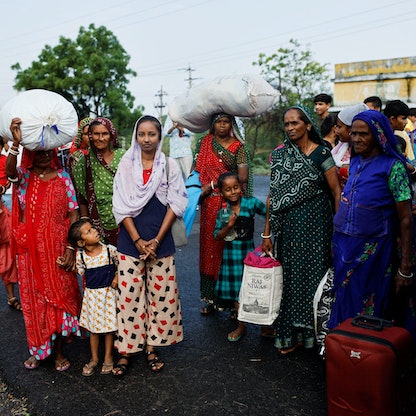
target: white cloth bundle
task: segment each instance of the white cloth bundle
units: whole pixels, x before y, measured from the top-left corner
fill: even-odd
[[[76,111],[73,105],[61,95],[51,91],[40,89],[33,89],[21,93],[7,102],[0,110],[0,135],[13,141],[13,137],[10,128],[11,122],[13,118],[18,117],[22,120],[21,128],[22,138],[21,145],[30,150],[48,150],[53,149],[71,142],[77,133],[78,127],[78,119]]]
[[[259,75],[253,74],[245,74],[243,75],[233,75],[218,77],[200,84],[190,89],[184,94],[177,96],[169,106],[168,111],[170,118],[192,131],[197,133],[207,131],[210,127],[211,116],[216,113],[223,112],[234,116],[247,117],[253,117],[262,114],[271,108],[277,101],[280,93]]]

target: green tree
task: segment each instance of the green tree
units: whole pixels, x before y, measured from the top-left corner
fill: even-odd
[[[259,58],[253,65],[260,67],[262,76],[281,93],[278,103],[268,112],[257,117],[245,120],[246,133],[252,153],[252,157],[259,165],[262,160],[266,164],[270,153],[284,138],[283,120],[283,114],[288,107],[299,104],[312,109],[313,105],[313,97],[318,93],[329,90],[329,77],[328,64],[323,65],[313,60],[312,52],[308,49],[302,49],[298,41],[291,39],[287,48],[280,48],[270,56],[260,53]]]
[[[261,53],[257,62],[252,62],[261,68],[261,74],[273,85],[281,92],[279,106],[287,107],[298,104],[309,106],[314,95],[328,89],[329,76],[327,64],[323,65],[313,60],[312,52],[308,49],[301,49],[301,44],[292,38],[289,42],[290,46],[286,48],[279,48],[277,52],[269,56]]]
[[[19,62],[12,66],[13,70],[17,71],[14,88],[18,91],[39,88],[50,90],[61,94],[73,104],[80,118],[87,116],[91,113],[97,116],[109,117],[114,123],[122,134],[130,134],[134,122],[142,113],[143,107],[139,107],[133,110],[134,98],[128,89],[129,78],[138,75],[132,69],[128,68],[130,58],[113,33],[102,26],[97,28],[92,24],[87,28],[81,27],[75,41],[61,36],[58,46],[53,47],[46,45],[38,57],[28,68],[22,69]]]

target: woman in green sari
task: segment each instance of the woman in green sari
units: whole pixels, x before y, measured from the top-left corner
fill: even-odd
[[[124,154],[126,150],[120,148],[117,132],[112,122],[108,118],[99,117],[90,122],[88,134],[90,143],[90,150],[87,155],[83,155],[79,161],[75,166],[73,173],[75,184],[76,186],[81,217],[88,217],[95,228],[99,230],[105,243],[117,246],[118,227],[113,215],[112,208],[113,182],[116,171],[121,158]]]
[[[281,354],[285,355],[302,345],[306,348],[313,348],[315,341],[313,311],[313,298],[319,283],[327,270],[332,264],[330,247],[333,227],[332,226],[334,208],[338,207],[341,192],[335,165],[330,152],[325,146],[319,132],[307,110],[301,107],[292,107],[287,110],[284,116],[285,140],[283,144],[273,151],[271,162],[271,180],[266,221],[263,237],[263,251],[267,253],[274,249],[274,253],[283,265],[283,295],[277,325],[275,344]],[[274,248],[271,239],[274,235]]]

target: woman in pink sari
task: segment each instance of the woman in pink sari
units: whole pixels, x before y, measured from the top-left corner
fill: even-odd
[[[60,168],[55,150],[23,151],[21,165],[17,168],[16,163],[21,135],[20,125],[22,121],[18,118],[13,118],[11,126],[14,141],[7,159],[6,170],[9,179],[14,185],[12,223],[14,243],[18,256],[18,271],[20,294],[30,356],[24,363],[25,367],[30,370],[37,368],[40,362],[55,352],[55,370],[60,371],[69,370],[70,364],[63,351],[63,339],[73,334],[79,334],[78,317],[80,308],[81,296],[76,275],[72,270],[74,262],[74,249],[66,243],[69,225],[78,218],[78,207],[70,175]]]

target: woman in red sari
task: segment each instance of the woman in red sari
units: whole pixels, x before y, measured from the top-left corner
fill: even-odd
[[[24,148],[20,167],[16,167],[19,144],[21,140],[20,118],[13,118],[11,128],[14,140],[7,160],[6,171],[10,181],[14,184],[12,222],[14,241],[18,256],[18,273],[20,294],[30,356],[24,363],[25,367],[30,370],[37,368],[40,362],[55,352],[55,369],[60,372],[69,369],[70,364],[63,352],[63,339],[73,334],[79,335],[78,316],[80,308],[81,296],[76,275],[72,270],[74,262],[74,249],[67,244],[67,235],[70,224],[78,218],[78,206],[73,185],[68,173],[60,169],[56,151],[50,150],[29,151]]]
[[[244,141],[234,117],[223,113],[213,115],[210,133],[203,138],[199,145],[196,156],[196,164],[195,169],[199,174],[199,178],[202,186],[200,220],[200,258],[199,262],[201,299],[207,304],[201,308],[201,314],[205,315],[214,311],[216,306],[215,286],[221,264],[224,241],[216,241],[213,234],[218,211],[221,207],[223,200],[217,186],[217,181],[220,174],[227,172],[238,172],[239,180],[243,185],[246,196],[252,196],[252,176],[250,170],[250,160],[249,155],[244,145]]]

